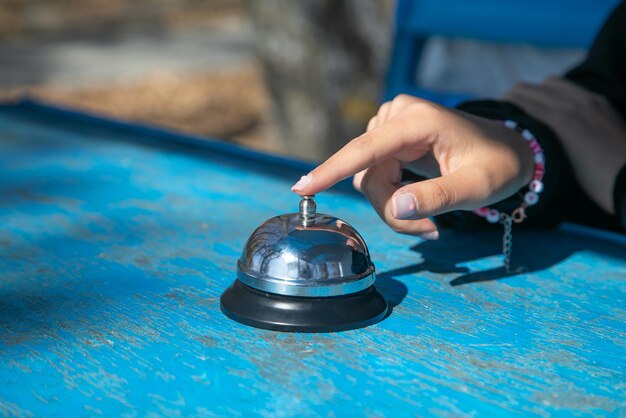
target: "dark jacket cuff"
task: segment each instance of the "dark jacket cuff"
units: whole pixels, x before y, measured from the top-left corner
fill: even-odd
[[[614,208],[615,214],[618,219],[620,223],[622,228],[626,230],[626,165],[624,165],[617,176],[614,184],[613,195]]]

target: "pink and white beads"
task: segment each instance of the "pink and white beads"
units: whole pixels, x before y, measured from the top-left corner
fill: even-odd
[[[543,150],[537,140],[531,132],[518,126],[517,122],[510,120],[506,120],[501,123],[508,128],[518,131],[528,144],[534,154],[534,167],[533,180],[528,184],[528,189],[523,196],[523,202],[520,208],[523,211],[526,207],[534,205],[539,201],[539,194],[543,191],[544,185],[542,181],[545,173],[545,158]],[[472,211],[477,215],[484,218],[491,223],[498,223],[501,218],[499,210],[483,207]]]

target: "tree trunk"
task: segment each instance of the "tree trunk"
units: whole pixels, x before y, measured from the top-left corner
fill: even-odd
[[[368,120],[376,112],[376,101],[381,88],[389,49],[391,1],[367,0],[249,0],[248,5],[256,29],[258,54],[263,65],[269,90],[273,100],[273,115],[278,127],[278,144],[282,152],[310,160],[319,160],[328,156],[351,139],[363,133]]]

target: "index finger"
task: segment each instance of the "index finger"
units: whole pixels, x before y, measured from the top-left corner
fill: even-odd
[[[390,158],[409,146],[413,148],[423,148],[424,154],[429,148],[436,133],[433,123],[433,118],[418,105],[414,105],[415,109],[409,110],[398,116],[352,140],[323,163],[302,178],[293,186],[291,190],[301,195],[313,195],[325,190],[340,181]]]

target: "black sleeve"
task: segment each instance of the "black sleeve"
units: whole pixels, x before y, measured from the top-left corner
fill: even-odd
[[[625,121],[626,119],[626,1],[622,1],[611,14],[598,34],[584,62],[568,72],[565,78],[587,89],[605,97],[609,100]]]
[[[622,1],[611,14],[598,34],[584,62],[567,73],[565,78],[589,90],[606,97],[626,122],[626,1]],[[621,170],[614,182],[613,201],[615,214],[622,228],[626,230],[626,165]]]
[[[621,170],[618,175],[615,181],[613,194],[615,214],[620,222],[623,229],[626,230],[626,164]]]

